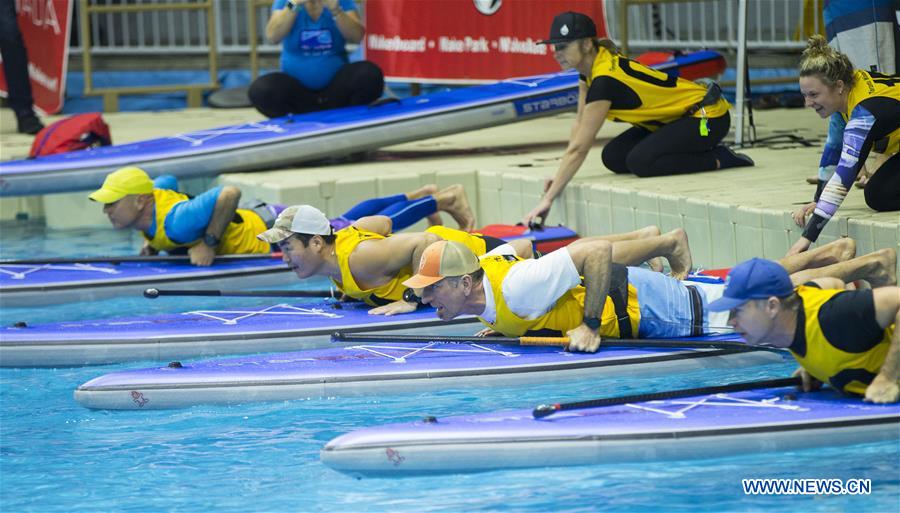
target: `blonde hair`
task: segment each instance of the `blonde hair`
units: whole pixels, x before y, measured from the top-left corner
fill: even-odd
[[[591,41],[595,49],[599,50],[600,46],[604,48],[614,55],[619,54],[619,50],[616,44],[612,40],[605,38],[591,38]]]
[[[820,35],[814,35],[808,39],[807,48],[803,51],[799,69],[800,77],[811,76],[818,76],[827,87],[834,87],[839,80],[844,82],[849,87],[853,85],[854,67],[846,55],[829,46],[824,37]]]

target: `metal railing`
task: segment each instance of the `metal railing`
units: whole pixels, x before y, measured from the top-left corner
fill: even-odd
[[[626,36],[626,46],[635,49],[666,48],[735,48],[737,39],[737,0],[606,0],[604,4],[611,37],[619,41]],[[92,51],[95,55],[113,54],[176,53],[204,54],[209,51],[203,17],[196,13],[150,12],[91,13]],[[801,27],[808,26],[817,32],[820,28],[820,17],[812,14],[819,12],[823,0],[748,0],[747,44],[749,49],[769,49],[786,50],[803,48],[805,38],[797,36]],[[264,41],[264,30],[271,4],[271,0],[217,0],[212,3],[216,19],[215,44],[219,52],[225,54],[249,54],[254,43],[260,53],[275,54],[281,47]],[[91,6],[190,3],[195,0],[126,0],[92,0]],[[72,52],[81,52],[81,34],[74,34]],[[627,12],[627,28],[623,31],[619,25]],[[76,17],[81,15],[76,4]]]
[[[605,2],[608,20],[615,20],[608,28],[611,37],[620,42],[623,49],[692,48],[708,48],[731,49],[737,48],[738,2],[734,0],[618,0]],[[789,50],[804,48],[808,32],[819,32],[821,28],[821,7],[823,0],[748,0],[747,19],[747,48],[754,49]]]

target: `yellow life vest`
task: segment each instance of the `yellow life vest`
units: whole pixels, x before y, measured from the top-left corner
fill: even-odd
[[[231,221],[227,226],[216,249],[216,254],[237,254],[270,253],[271,249],[269,244],[256,238],[256,235],[268,229],[260,216],[251,210],[237,209],[236,213],[240,218],[241,222]],[[145,239],[149,241],[150,246],[159,251],[169,251],[182,247],[191,247],[199,243],[200,239],[183,243],[172,241],[165,232],[165,219],[176,204],[190,199],[187,195],[168,189],[154,189],[156,231],[152,238],[142,232]]]
[[[845,121],[849,121],[849,117],[853,110],[860,102],[873,97],[879,97],[892,98],[900,103],[900,76],[885,75],[878,73],[872,73],[861,70],[855,70],[853,77],[853,85],[849,92],[847,111],[840,113]],[[889,155],[900,152],[900,125],[884,138],[875,142],[872,151]]]
[[[544,330],[564,334],[580,325],[584,318],[584,308],[585,288],[579,285],[565,293],[547,313],[533,320],[521,318],[511,311],[506,302],[502,292],[502,284],[510,269],[522,259],[502,256],[490,256],[481,258],[481,266],[490,284],[494,299],[496,316],[495,322],[491,323],[479,317],[482,323],[505,336],[517,337]],[[602,337],[619,338],[619,326],[612,298],[606,297],[601,316],[601,325],[598,332]],[[640,311],[636,289],[629,282],[627,311],[633,334],[637,334],[640,320]]]
[[[682,78],[672,77],[665,73],[648,67],[620,55],[614,54],[605,48],[600,46],[592,67],[591,77],[587,77],[588,89],[595,78],[606,76],[615,79],[633,91],[641,101],[640,106],[633,109],[611,109],[607,115],[608,119],[630,123],[653,131],[663,124],[667,124],[685,116],[690,108],[702,101],[708,90],[704,86]],[[716,103],[703,108],[706,118],[715,118],[726,115],[731,105],[724,98],[720,98]],[[689,116],[699,118],[705,115],[699,110]]]
[[[826,338],[819,321],[819,313],[822,306],[834,296],[845,291],[837,290],[822,290],[815,287],[800,286],[796,290],[802,300],[802,311],[805,318],[804,330],[806,351],[803,355],[796,353],[792,347],[791,352],[803,368],[815,378],[844,392],[863,395],[868,385],[881,369],[888,351],[895,326],[891,325],[884,332],[884,336],[879,343],[867,351],[859,353],[850,353],[837,348]]]

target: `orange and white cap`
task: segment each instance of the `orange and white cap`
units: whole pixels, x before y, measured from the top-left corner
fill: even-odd
[[[416,289],[424,288],[437,282],[447,277],[462,276],[476,271],[481,267],[478,258],[468,247],[459,242],[442,240],[429,245],[422,254],[417,274],[403,282],[404,286]]]

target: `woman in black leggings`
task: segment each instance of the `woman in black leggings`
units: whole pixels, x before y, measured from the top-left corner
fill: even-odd
[[[576,69],[580,74],[578,111],[569,144],[555,177],[548,185],[542,200],[523,220],[527,224],[546,217],[554,200],[580,168],[605,120],[628,122],[634,126],[607,144],[602,155],[604,165],[615,173],[631,173],[641,177],[661,176],[753,165],[753,161],[747,156],[735,153],[720,144],[730,128],[729,103],[719,95],[717,86],[709,90],[702,85],[654,70],[620,55],[611,41],[597,38],[596,26],[588,16],[573,11],[555,16],[549,38],[541,43],[554,45],[553,55],[563,69]]]

